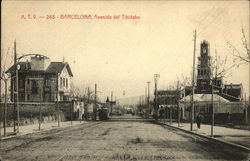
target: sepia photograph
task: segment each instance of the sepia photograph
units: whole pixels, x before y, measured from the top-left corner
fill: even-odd
[[[144,1],[134,0],[104,0],[100,1],[78,0],[1,0],[1,40],[0,63],[0,161],[250,161],[250,2],[246,0],[176,0],[148,0]]]

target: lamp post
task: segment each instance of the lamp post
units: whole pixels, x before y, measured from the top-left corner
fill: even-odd
[[[15,80],[13,78],[13,94],[14,108],[14,132],[20,133],[19,132],[20,121],[19,104],[19,89],[18,84],[19,86],[18,72],[20,69],[20,64],[17,63],[23,58],[28,56],[37,55],[44,56],[40,54],[29,54],[23,55],[17,58],[16,47],[16,40],[14,43],[14,62],[15,72],[15,76],[13,77],[12,78],[16,77],[15,78]],[[17,119],[17,130],[16,127],[16,117]]]
[[[19,82],[18,77],[18,70],[20,70],[20,66],[21,65],[17,64],[16,71],[16,101],[17,115],[17,131],[19,134],[19,127],[20,121],[19,106],[19,97],[18,90],[19,92],[18,85],[19,85],[18,82]]]

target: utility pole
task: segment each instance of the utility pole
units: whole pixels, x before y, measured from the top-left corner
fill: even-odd
[[[90,106],[90,88],[88,86],[87,97],[88,98],[87,103],[88,107]],[[89,110],[87,112],[86,120],[87,119],[88,121],[89,117]],[[86,109],[89,109],[90,108],[88,108]]]
[[[73,124],[72,119],[73,121],[73,114],[74,102],[74,98],[71,103],[70,113],[71,119],[70,118],[71,122],[71,126]]]
[[[41,109],[41,105],[40,103],[39,112],[39,132],[41,129],[41,116],[42,118]],[[41,89],[41,103],[42,101],[42,87]]]
[[[149,116],[150,108],[150,81],[147,82],[148,86],[148,95],[147,99],[148,107],[148,114]],[[147,117],[148,117],[148,116],[147,115]]]
[[[156,118],[154,119],[158,120],[158,94],[157,87],[158,79],[160,76],[160,74],[154,74],[155,89],[155,116]]]
[[[1,49],[0,56],[0,138],[1,140],[2,132],[2,126],[3,121],[2,117],[3,119],[2,114],[2,51]]]
[[[172,125],[172,112],[173,102],[173,98],[171,94],[170,96],[170,101],[171,99],[170,104],[170,125]]]
[[[7,79],[5,79],[5,96],[4,100],[5,98],[4,103],[4,122],[3,124],[4,128],[4,136],[8,136],[6,134],[6,130],[7,116]]]
[[[180,127],[180,110],[179,106],[180,94],[179,85],[179,81],[178,79],[177,86],[177,104],[178,118],[178,127]]]
[[[244,94],[245,100],[245,121],[247,125],[248,123],[248,112],[247,107],[248,109],[246,97],[246,93]]]
[[[95,84],[95,94],[94,98],[95,96],[94,100],[95,98],[94,111],[94,120],[96,120],[96,114],[97,110],[96,112],[97,108],[97,84]]]
[[[60,115],[59,102],[59,81],[57,81],[57,90],[56,95],[57,93],[56,100],[56,106],[58,115],[57,119],[58,123],[58,127],[60,127]],[[59,75],[58,74],[58,76],[59,76]]]
[[[191,126],[190,128],[192,132],[193,129],[194,114],[194,81],[195,77],[194,79],[195,75],[195,60],[196,46],[196,29],[194,32],[194,44],[193,59],[193,66],[192,81],[192,95],[191,100],[192,100],[191,115]]]
[[[112,109],[113,111],[113,102],[112,104],[113,98],[113,91],[111,91],[111,102],[110,100],[111,104],[110,103],[111,107],[111,118],[113,114],[113,113]]]
[[[248,109],[248,108],[250,105],[250,61],[248,63],[249,67],[249,100],[247,101],[249,101],[247,106],[246,107],[246,115],[247,115]],[[248,118],[246,118],[246,123],[248,123]],[[249,61],[250,59],[250,54],[248,54],[249,57]],[[247,50],[247,48],[245,49]],[[249,51],[247,51],[247,52],[248,52]],[[246,116],[246,117],[247,117],[247,116]]]
[[[16,120],[17,116],[16,113],[17,115],[16,106],[16,100],[17,102],[16,97],[16,92],[17,86],[16,88],[16,83],[15,83],[17,79],[17,75],[16,74],[13,80],[13,95],[14,109],[14,114],[13,112],[14,116],[13,118],[14,120],[13,119],[14,125],[14,133],[16,133]],[[17,68],[17,62],[16,47],[16,41],[14,41],[14,67],[16,68],[15,71],[18,71],[16,70]]]
[[[212,116],[211,129],[211,137],[213,137],[213,133],[214,121],[214,106],[213,93],[214,93],[213,90],[214,90],[213,87],[214,89],[213,84],[212,82],[211,87],[212,91],[211,89],[212,96],[211,94],[212,104]]]

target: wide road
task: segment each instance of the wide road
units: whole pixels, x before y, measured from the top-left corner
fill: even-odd
[[[21,136],[6,140],[1,141],[0,155],[4,161],[8,160],[13,161],[17,160],[24,161],[45,161],[49,160],[66,161],[78,161],[83,160],[88,161],[92,161],[133,160],[166,160],[187,161],[191,160],[200,161],[217,160],[215,161],[232,160],[245,160],[249,157],[247,153],[219,144],[216,144],[203,138],[198,137],[178,130],[174,130],[162,125],[155,124],[149,121],[144,120],[129,116],[131,118],[119,118],[108,121],[101,122],[101,121],[87,123],[71,127],[51,130],[39,133]]]

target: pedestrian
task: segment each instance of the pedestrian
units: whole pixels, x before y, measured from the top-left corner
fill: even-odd
[[[198,114],[196,118],[196,121],[198,129],[200,129],[200,127],[202,120],[202,115],[200,114]]]

